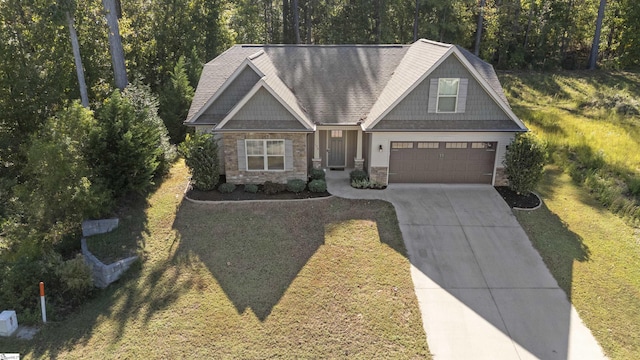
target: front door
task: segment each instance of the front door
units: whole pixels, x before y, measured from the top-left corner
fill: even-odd
[[[345,131],[341,130],[329,130],[328,133],[328,167],[346,167],[345,144]]]

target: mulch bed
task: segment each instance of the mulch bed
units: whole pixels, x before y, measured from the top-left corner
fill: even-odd
[[[497,186],[496,189],[508,205],[512,208],[516,208],[531,209],[536,207],[540,204],[540,200],[535,194],[531,193],[525,195],[517,193],[506,186]]]
[[[214,201],[231,201],[254,200],[281,200],[317,198],[330,196],[329,192],[315,193],[305,190],[299,193],[294,193],[287,191],[280,192],[276,194],[265,194],[262,190],[261,186],[259,186],[259,191],[255,193],[246,192],[243,185],[238,185],[232,193],[222,193],[216,190],[208,191],[201,191],[193,189],[189,190],[186,195],[193,200]]]

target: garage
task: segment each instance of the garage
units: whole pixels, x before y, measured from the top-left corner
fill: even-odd
[[[401,142],[391,142],[391,149],[389,163],[389,183],[455,183],[492,184],[497,142],[427,142],[403,141]]]

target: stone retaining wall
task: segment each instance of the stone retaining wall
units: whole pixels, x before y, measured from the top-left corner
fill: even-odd
[[[118,219],[106,219],[104,220],[98,220],[86,221],[82,223],[83,237],[81,240],[81,251],[86,264],[91,268],[94,285],[99,288],[105,288],[110,284],[118,280],[138,258],[138,256],[134,256],[123,259],[111,264],[107,265],[103,263],[91,253],[88,249],[85,236],[88,236],[105,233],[112,231],[118,226]]]

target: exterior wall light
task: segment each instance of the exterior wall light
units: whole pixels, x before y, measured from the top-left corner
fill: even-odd
[[[383,151],[383,146],[381,143],[378,148],[378,151],[381,152]]]

